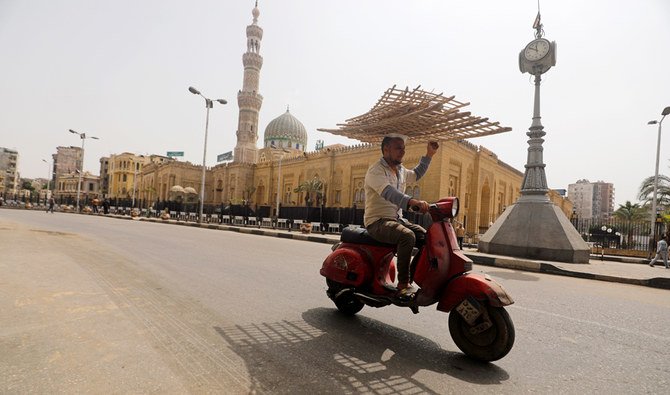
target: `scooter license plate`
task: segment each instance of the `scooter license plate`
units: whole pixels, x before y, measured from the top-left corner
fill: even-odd
[[[456,310],[463,318],[469,325],[473,325],[476,320],[481,314],[481,312],[478,307],[472,303],[468,299],[464,299],[456,308]],[[476,301],[473,302],[476,303]]]

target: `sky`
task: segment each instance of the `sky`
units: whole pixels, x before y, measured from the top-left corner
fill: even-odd
[[[203,156],[205,115],[204,99],[187,92],[191,85],[212,99],[226,98],[228,105],[216,105],[210,112],[206,164],[213,167],[217,155],[234,149],[238,117],[236,94],[242,87],[242,55],[246,50],[245,27],[252,23],[253,0],[112,0],[0,0],[0,146],[18,150],[21,177],[47,177],[51,158],[57,146],[81,146],[81,140],[69,128],[100,139],[85,139],[85,170],[99,175],[99,157],[125,152],[165,155],[167,151],[185,151],[184,160],[201,165]],[[259,148],[266,125],[289,109],[308,130],[308,150],[313,150],[317,139],[329,143],[355,144],[352,140],[317,131],[368,111],[388,87],[417,87],[454,96],[460,101],[470,103],[469,111],[513,128],[511,132],[469,140],[496,153],[499,159],[522,171],[527,159],[527,142],[533,107],[533,85],[531,77],[518,71],[518,54],[534,37],[533,23],[539,7],[536,0],[499,1],[399,0],[259,0],[259,25],[265,30],[260,51],[264,61],[260,77],[260,92],[264,97],[259,119]],[[546,38],[557,43],[557,65],[544,74],[541,89],[541,118],[545,133],[544,158],[548,187],[562,190],[579,179],[610,182],[615,186],[615,208],[629,200],[636,203],[641,180],[654,174],[658,127],[646,122],[660,118],[661,111],[670,104],[670,1],[666,0],[542,0],[540,5]],[[660,173],[670,175],[670,136],[663,136],[660,147]]]

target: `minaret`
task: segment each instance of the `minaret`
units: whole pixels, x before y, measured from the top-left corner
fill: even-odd
[[[263,32],[262,28],[257,25],[257,20],[260,13],[257,2],[252,12],[254,22],[246,28],[247,44],[247,51],[243,56],[244,74],[243,87],[238,93],[239,116],[238,117],[237,142],[234,152],[234,163],[256,163],[258,154],[256,144],[258,137],[258,118],[263,98],[259,93],[259,80],[263,59],[260,55],[260,48]]]

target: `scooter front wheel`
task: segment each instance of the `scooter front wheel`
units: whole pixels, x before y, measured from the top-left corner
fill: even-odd
[[[338,310],[344,314],[349,315],[354,315],[360,311],[364,307],[364,303],[359,300],[350,292],[346,292],[338,295],[341,290],[345,288],[343,285],[328,279],[326,280],[328,287],[328,294],[333,296],[331,298],[334,302]]]
[[[514,343],[515,337],[515,330],[511,319],[509,315],[503,307],[494,307],[487,304],[481,306],[486,309],[486,313],[479,317],[474,327],[484,322],[486,315],[490,319],[491,325],[488,329],[482,330],[473,329],[456,310],[452,310],[449,315],[449,327],[450,333],[454,342],[461,351],[472,358],[487,362],[499,360],[509,353]]]

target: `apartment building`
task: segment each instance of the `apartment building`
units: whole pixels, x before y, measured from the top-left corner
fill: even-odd
[[[0,171],[3,176],[3,188],[4,193],[17,195],[20,191],[18,166],[18,152],[14,150],[2,147],[0,147]]]
[[[574,214],[581,219],[596,219],[605,221],[611,218],[614,211],[614,198],[615,192],[614,185],[603,181],[591,182],[585,179],[582,179],[573,184],[569,184],[568,189],[568,198],[573,202]]]

